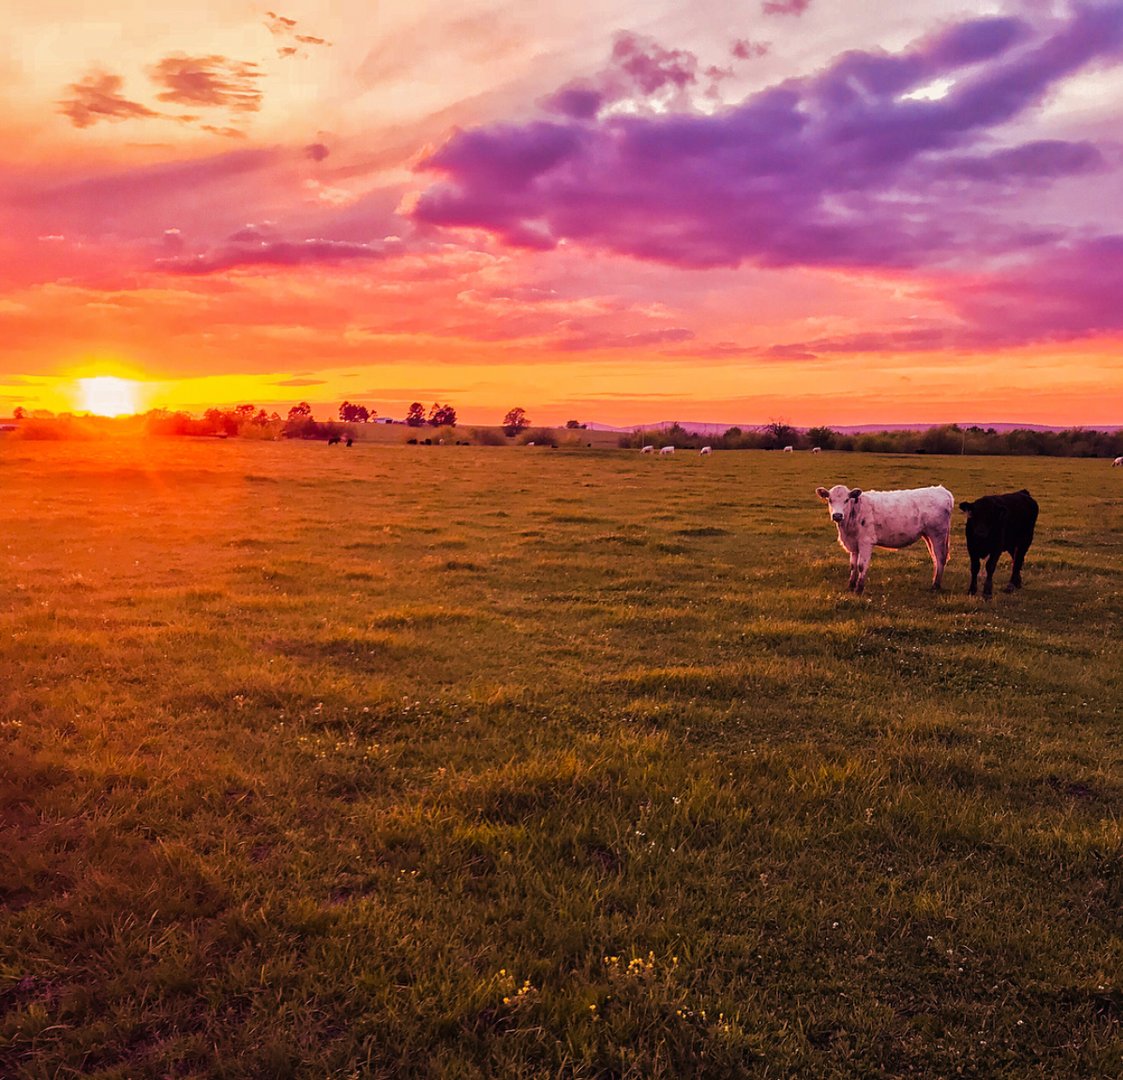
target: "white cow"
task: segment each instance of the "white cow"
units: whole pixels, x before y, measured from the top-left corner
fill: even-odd
[[[794,453],[794,446],[788,445],[783,448],[783,453]]]
[[[712,454],[712,446],[705,446],[700,449],[699,453],[703,456],[707,456]]]
[[[1123,455],[1114,459],[1113,464],[1112,462],[1113,467],[1123,467]]]
[[[923,537],[934,565],[933,590],[939,590],[950,549],[950,525],[954,502],[951,492],[941,485],[906,490],[886,491],[867,491],[838,484],[830,489],[818,487],[815,494],[828,503],[832,520],[837,524],[839,544],[850,554],[850,589],[862,594],[874,546],[895,549],[908,546]]]
[[[675,447],[673,445],[669,446],[665,446],[658,451],[661,456],[673,455],[675,451]]]
[[[655,447],[652,445],[646,445],[641,448],[641,453],[646,454],[653,454],[655,451]]]
[[[530,441],[525,444],[528,447],[533,447],[537,444],[533,441]]]
[[[817,454],[821,453],[821,447],[815,446],[809,451],[813,454]]]

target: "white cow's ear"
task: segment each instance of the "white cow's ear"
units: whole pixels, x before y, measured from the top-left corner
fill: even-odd
[[[829,500],[829,491],[821,486],[820,486],[815,489],[815,491],[818,497],[823,500]]]
[[[855,488],[850,490],[848,497],[853,500],[858,499],[862,493],[862,489]]]

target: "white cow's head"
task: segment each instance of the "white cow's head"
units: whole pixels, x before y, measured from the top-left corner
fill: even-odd
[[[838,484],[829,489],[822,487],[817,487],[816,494],[827,503],[832,520],[838,523],[843,522],[847,515],[847,511],[853,509],[862,493],[860,488],[849,489],[846,485]]]

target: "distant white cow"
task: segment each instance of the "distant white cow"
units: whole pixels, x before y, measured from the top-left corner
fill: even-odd
[[[1115,458],[1112,464],[1113,467],[1123,467],[1123,456]]]
[[[783,448],[783,453],[794,453],[794,448],[791,444]]]
[[[889,491],[864,491],[839,484],[829,489],[818,487],[815,493],[829,505],[830,516],[837,526],[839,543],[850,555],[850,589],[862,594],[874,546],[895,549],[908,546],[923,537],[934,565],[933,590],[939,590],[950,549],[950,525],[954,502],[951,492],[940,485],[916,489]]]
[[[817,454],[821,453],[821,447],[816,446],[810,449],[812,454]]]
[[[537,444],[533,441],[530,441],[525,444],[528,447],[533,447]]]
[[[675,451],[675,446],[665,446],[659,450],[659,455],[664,456],[673,455]]]
[[[641,448],[641,453],[646,454],[653,454],[655,451],[655,447],[652,445],[646,445]]]
[[[711,446],[704,446],[699,450],[700,455],[705,456],[711,455],[713,451]]]

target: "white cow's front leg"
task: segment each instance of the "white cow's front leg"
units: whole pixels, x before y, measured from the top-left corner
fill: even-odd
[[[860,544],[858,549],[856,566],[857,572],[856,592],[859,596],[863,593],[870,562],[872,556],[873,544]]]
[[[850,573],[848,589],[852,591],[856,588],[859,574],[858,565],[858,552],[856,548],[849,550],[850,562]]]

